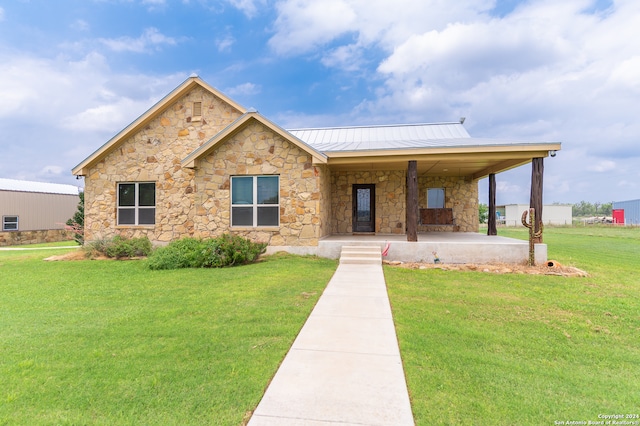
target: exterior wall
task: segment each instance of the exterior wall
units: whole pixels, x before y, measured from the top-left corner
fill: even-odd
[[[167,242],[179,235],[194,235],[195,191],[194,170],[181,168],[181,160],[241,115],[238,111],[209,92],[199,87],[170,105],[143,129],[116,147],[87,173],[85,180],[85,241],[111,237],[117,234],[129,237],[147,236],[152,242]],[[117,200],[117,182],[156,182],[156,224],[148,226],[116,226]],[[192,119],[192,102],[202,102],[202,119],[198,121]]]
[[[468,181],[463,178],[457,177],[435,177],[427,176],[418,178],[419,197],[418,202],[420,208],[427,208],[427,197],[426,193],[428,188],[445,188],[445,208],[452,208],[455,226],[420,226],[418,230],[440,231],[478,232],[479,228],[478,193],[478,186],[477,181]]]
[[[78,195],[43,193],[12,191],[0,191],[0,221],[3,216],[19,216],[18,231],[50,230],[51,229],[63,229],[65,222],[73,216],[80,200]],[[0,233],[3,229],[0,225]]]
[[[323,203],[328,196],[327,192],[321,190],[321,184],[329,179],[326,167],[313,167],[311,156],[257,122],[253,122],[244,127],[204,158],[198,161],[195,178],[196,186],[194,226],[196,237],[213,237],[229,232],[274,246],[316,246],[319,238],[325,234],[327,226],[322,222],[329,217],[328,209],[323,209]],[[230,177],[241,175],[280,175],[280,227],[231,227],[231,200]],[[174,234],[178,236],[182,229],[175,229]]]
[[[406,230],[406,171],[402,170],[394,171],[333,171],[331,175],[332,213],[331,233],[336,234],[352,233],[352,184],[376,184],[375,195],[376,222],[375,229],[376,233],[405,234]]]
[[[55,229],[51,230],[19,231],[14,231],[0,232],[0,247],[5,246],[18,245],[37,244],[73,240],[73,236],[74,234],[63,229]]]
[[[640,225],[640,200],[629,200],[631,201],[613,202],[613,209],[620,209],[624,210],[625,225]]]
[[[542,220],[544,224],[551,225],[572,225],[572,205],[543,205],[543,215]],[[529,204],[509,204],[511,205],[499,206],[496,207],[496,211],[501,213],[500,222],[507,226],[522,226],[521,219],[522,213],[529,210]]]

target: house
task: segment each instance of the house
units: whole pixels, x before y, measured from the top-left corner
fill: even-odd
[[[625,201],[614,202],[612,207],[614,211],[614,218],[616,219],[614,223],[623,223],[626,225],[633,225],[635,226],[640,225],[640,198],[635,200],[631,200]]]
[[[286,130],[254,110],[246,109],[198,77],[193,75],[74,168],[73,175],[85,177],[85,240],[90,241],[118,234],[131,237],[146,235],[155,243],[162,244],[185,236],[211,237],[230,232],[268,243],[272,250],[281,249],[296,253],[316,253],[320,242],[331,235],[396,235],[415,242],[418,231],[474,232],[478,230],[478,180],[547,156],[549,152],[561,149],[559,143],[524,142],[471,138],[461,122],[447,123]]]
[[[544,205],[542,211],[542,222],[546,225],[572,225],[573,221],[572,210],[572,204],[554,204],[552,205]],[[498,222],[507,226],[522,226],[521,219],[522,213],[529,210],[529,204],[510,204],[506,205],[501,205],[496,207],[496,211],[498,218]]]
[[[0,231],[0,245],[25,244],[65,240],[64,223],[74,215],[79,201],[79,188],[71,185],[57,184],[0,178],[0,216],[2,220],[2,227]]]

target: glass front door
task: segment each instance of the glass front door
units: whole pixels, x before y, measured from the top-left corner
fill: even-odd
[[[353,187],[353,216],[352,220],[353,224],[353,232],[375,232],[375,185],[371,184],[355,184]]]

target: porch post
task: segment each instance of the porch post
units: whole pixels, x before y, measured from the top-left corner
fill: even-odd
[[[497,235],[496,216],[496,183],[495,174],[489,174],[489,195],[488,218],[488,228],[487,235],[492,236]]]
[[[406,211],[407,233],[407,241],[412,242],[417,242],[418,209],[418,195],[417,172],[417,161],[411,159],[408,163],[407,184],[407,204]]]
[[[543,198],[543,179],[544,167],[543,158],[532,158],[532,165],[531,189],[530,200],[530,208],[535,208],[535,233],[540,230],[542,222]],[[542,236],[534,238],[534,243],[542,243]]]

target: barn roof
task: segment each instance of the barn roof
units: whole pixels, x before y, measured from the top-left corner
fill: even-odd
[[[29,181],[0,178],[0,190],[5,191],[25,192],[46,193],[72,195],[78,195],[80,191],[78,187],[72,185],[51,183]]]

